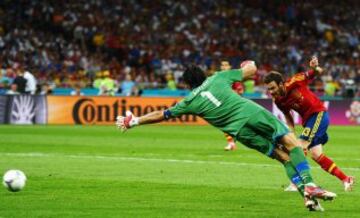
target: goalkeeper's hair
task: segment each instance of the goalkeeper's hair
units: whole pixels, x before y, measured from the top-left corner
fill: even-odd
[[[194,65],[189,65],[185,70],[183,74],[183,79],[186,84],[190,86],[191,89],[193,89],[199,86],[206,80],[206,76],[204,71],[199,67]]]
[[[275,71],[270,71],[264,78],[264,83],[267,84],[271,83],[273,80],[278,86],[280,83],[284,83],[284,79],[282,75],[279,72]]]

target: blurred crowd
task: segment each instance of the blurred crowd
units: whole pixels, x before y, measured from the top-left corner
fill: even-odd
[[[277,70],[289,76],[305,68],[310,57],[316,54],[327,73],[313,82],[312,88],[320,95],[352,97],[360,95],[360,46],[359,42],[360,30],[360,2],[355,0],[333,1],[274,1],[256,0],[242,1],[184,0],[180,1],[168,0],[107,0],[51,1],[31,0],[1,0],[0,8],[0,89],[4,91],[17,90],[19,85],[14,83],[15,78],[27,72],[33,75],[36,80],[37,88],[35,92],[49,94],[53,88],[68,87],[78,90],[85,87],[99,88],[99,95],[139,95],[144,88],[157,88],[180,89],[184,88],[181,77],[185,65],[193,63],[200,65],[209,72],[218,70],[220,61],[225,59],[230,61],[232,67],[238,67],[240,62],[246,59],[256,60],[259,69],[255,80],[251,82],[246,92],[264,92],[261,80],[266,73],[272,70]]]

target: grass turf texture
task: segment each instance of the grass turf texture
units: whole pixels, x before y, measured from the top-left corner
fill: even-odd
[[[226,143],[222,133],[209,126],[146,126],[134,129],[122,135],[115,127],[84,126],[0,126],[0,173],[12,168],[24,170],[28,178],[28,184],[22,192],[12,193],[3,188],[0,189],[0,217],[143,217],[359,217],[360,188],[356,187],[352,193],[344,193],[342,184],[334,177],[327,174],[311,161],[313,168],[312,173],[316,181],[322,186],[338,194],[338,198],[333,202],[322,202],[326,213],[311,213],[306,210],[298,193],[283,192],[283,187],[289,184],[283,168],[276,162],[254,151],[239,145],[235,152],[224,152],[223,147]],[[345,172],[360,178],[360,127],[342,127],[332,126],[329,131],[331,139],[325,150]]]

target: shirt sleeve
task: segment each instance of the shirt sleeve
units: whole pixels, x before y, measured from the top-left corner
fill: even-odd
[[[290,89],[294,89],[293,88],[303,84],[306,84],[308,80],[305,74],[305,73],[301,72],[303,73],[298,73],[291,77],[285,84],[286,88],[290,90]]]
[[[178,117],[184,114],[185,114],[189,113],[188,109],[188,105],[185,101],[184,99],[182,100],[172,107],[167,110],[169,114],[170,117]]]
[[[241,69],[232,69],[234,70],[230,70],[222,71],[218,72],[219,76],[223,77],[224,78],[231,83],[238,81],[242,81],[243,77],[243,70]]]

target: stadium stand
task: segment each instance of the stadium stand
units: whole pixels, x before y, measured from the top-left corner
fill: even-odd
[[[360,13],[358,1],[340,1],[335,4],[322,4],[326,1],[303,1],[296,3],[281,1],[275,1],[270,4],[266,1],[258,0],[236,2],[204,0],[196,1],[184,0],[180,1],[160,0],[147,1],[133,0],[46,1],[32,0],[5,0],[0,2],[0,93],[6,93],[16,74],[12,68],[16,64],[20,64],[37,78],[39,88],[48,85],[56,94],[69,94],[74,87],[84,87],[85,94],[126,95],[154,95],[166,92],[172,95],[182,89],[181,72],[186,64],[195,63],[210,71],[216,70],[220,59],[229,59],[234,68],[245,59],[253,59],[257,61],[259,68],[252,94],[264,96],[264,89],[261,85],[261,79],[267,72],[274,69],[290,75],[302,69],[311,55],[317,55],[327,72],[324,76],[313,83],[312,87],[319,95],[351,97],[360,96],[360,60],[359,55]],[[109,81],[97,88],[94,82],[105,78]],[[122,86],[127,76],[133,82]],[[122,87],[130,88],[127,94]]]

